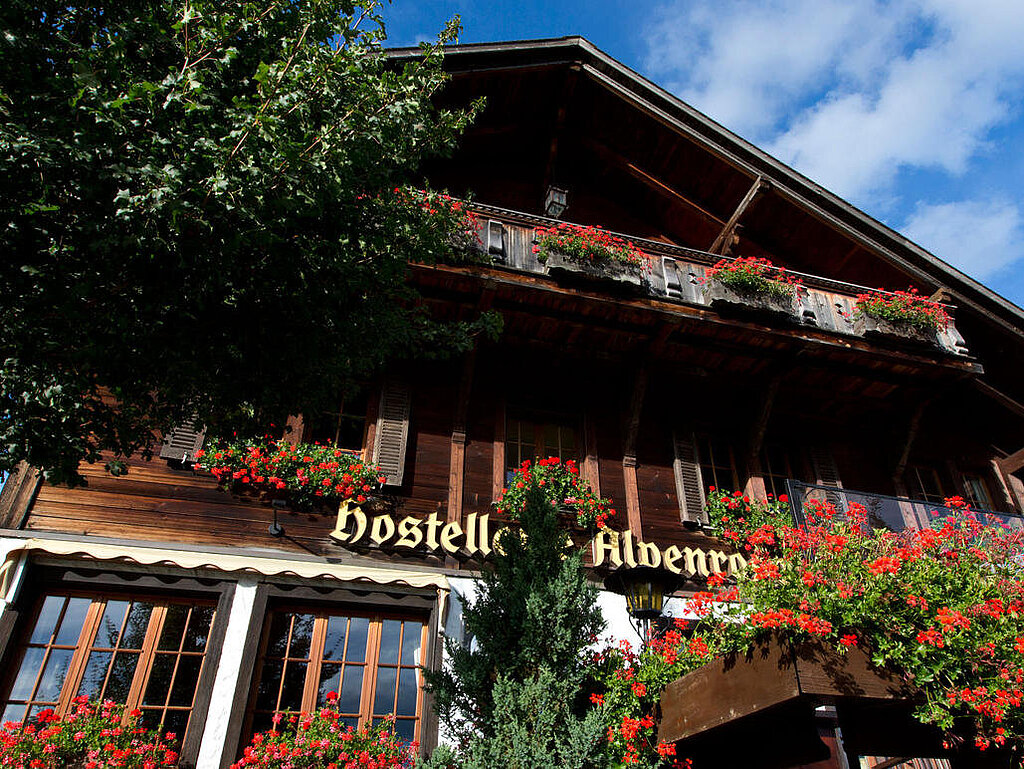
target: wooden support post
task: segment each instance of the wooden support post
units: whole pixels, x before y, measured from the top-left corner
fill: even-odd
[[[775,399],[781,382],[787,371],[780,369],[772,375],[762,393],[755,422],[751,430],[745,466],[747,474],[747,481],[744,488],[744,493],[748,496],[755,499],[766,499],[767,493],[763,478],[763,469],[760,462],[760,455]]]
[[[763,177],[758,176],[729,219],[724,225],[709,249],[709,253],[725,253],[725,248],[732,245],[732,236],[737,227],[741,217],[760,197],[770,189],[770,185]]]
[[[909,423],[907,435],[899,458],[893,472],[892,481],[898,493],[902,491],[902,495],[906,496],[906,488],[903,482],[903,478],[909,459],[914,441],[919,430],[924,411],[935,398],[929,398],[920,402],[914,412]]]
[[[642,538],[642,521],[639,500],[639,494],[636,470],[637,463],[636,454],[636,442],[648,377],[647,363],[642,363],[636,370],[634,385],[625,428],[623,451],[623,471],[627,516],[629,527],[637,538]]]
[[[541,195],[545,195],[548,188],[553,182],[556,176],[555,169],[557,161],[559,146],[564,130],[569,104],[578,81],[580,69],[578,65],[569,67],[558,103],[559,105],[552,129],[548,157],[543,177]]]
[[[0,528],[19,529],[24,528],[25,522],[36,495],[43,479],[43,473],[22,461],[13,471],[0,492]]]
[[[506,456],[505,439],[505,427],[506,421],[504,401],[501,401],[495,415],[494,435],[492,449],[493,474],[492,479],[492,501],[496,502],[500,497],[505,485],[505,460]]]
[[[465,456],[467,437],[467,417],[475,365],[476,354],[475,349],[465,355],[455,409],[450,447],[450,467],[448,487],[447,522],[461,522],[463,510],[463,494],[465,467]],[[457,567],[458,563],[454,558],[446,557],[446,566],[450,568]]]
[[[584,457],[581,469],[581,475],[587,482],[596,496],[601,497],[601,492],[599,458],[597,447],[595,424],[591,415],[587,412],[584,416],[583,435]]]
[[[294,445],[302,442],[305,428],[304,417],[301,413],[297,415],[290,415],[287,417],[284,431],[284,440],[288,443]]]

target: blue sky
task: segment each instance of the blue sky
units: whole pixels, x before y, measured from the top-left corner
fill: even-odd
[[[726,126],[1015,302],[1024,307],[1024,14],[1019,0],[668,0],[664,2],[497,0],[395,0],[386,12],[390,45],[411,45],[434,36],[446,20],[459,13],[463,24],[462,42],[526,39],[577,34]]]

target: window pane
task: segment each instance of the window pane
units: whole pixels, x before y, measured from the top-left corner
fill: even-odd
[[[172,604],[167,607],[166,614],[158,645],[159,650],[175,650],[179,649],[188,618],[189,609],[186,605]]]
[[[266,653],[268,657],[282,657],[286,656],[288,645],[288,638],[290,626],[291,614],[283,613],[273,613],[271,620],[271,625],[269,633],[268,647]]]
[[[365,661],[367,639],[369,624],[369,619],[364,617],[353,617],[350,622],[349,629],[349,639],[346,660],[352,662],[360,662]]]
[[[190,715],[191,710],[170,710],[165,713],[163,723],[165,731],[168,735],[173,734],[175,738],[167,737],[173,742],[180,744],[186,731]]]
[[[61,649],[52,649],[48,659],[34,699],[38,701],[53,702],[57,700],[60,694],[74,651]]]
[[[417,670],[410,668],[405,668],[400,670],[396,713],[400,715],[415,716],[417,703],[418,691],[417,682],[418,674]]]
[[[380,646],[379,662],[382,664],[397,664],[399,660],[400,644],[400,637],[402,625],[402,621],[392,620],[385,620],[382,624]]]
[[[1,718],[0,716],[0,724],[6,723],[10,721],[17,722],[21,722],[25,714],[26,705],[22,704],[8,704],[4,710]]]
[[[264,664],[258,688],[255,706],[257,710],[275,710],[277,706],[277,700],[283,668],[283,662],[270,661]]]
[[[346,633],[348,618],[343,616],[333,616],[328,618],[326,633],[324,652],[324,659],[331,660],[342,660],[344,654]]]
[[[35,647],[28,647],[25,652],[18,674],[9,698],[11,700],[27,700],[31,698],[32,688],[43,661],[46,652],[45,648]]]
[[[154,660],[143,700],[143,705],[157,705],[161,706],[165,704],[175,667],[175,655],[160,654]]]
[[[115,657],[111,670],[104,697],[121,703],[126,702],[138,663],[139,654],[134,652],[118,652]]]
[[[178,667],[170,698],[168,702],[168,706],[188,707],[192,706],[202,665],[202,656],[183,656],[179,659]]]
[[[108,601],[103,613],[93,646],[104,648],[112,648],[116,646],[117,642],[130,602],[126,601]]]
[[[154,604],[143,602],[137,602],[132,604],[121,640],[121,648],[141,650]]]
[[[289,657],[298,658],[308,658],[314,622],[314,616],[310,614],[304,615],[294,615],[294,619],[292,627],[291,643],[288,654]]]
[[[299,711],[302,707],[302,698],[304,689],[306,672],[308,666],[307,662],[288,662],[285,670],[284,681],[281,699],[278,709]]]
[[[405,742],[412,742],[415,736],[415,730],[416,724],[415,720],[409,719],[398,719],[395,724],[395,732],[398,737]]]
[[[339,699],[339,711],[346,713],[358,713],[360,710],[363,670],[361,666],[345,665],[343,681]]]
[[[324,663],[321,668],[317,699],[317,706],[322,705],[326,700],[327,694],[331,692],[338,693],[341,680],[342,665],[337,664]]]
[[[422,626],[420,623],[406,622],[403,639],[401,664],[406,665],[419,665]]]
[[[101,698],[104,681],[114,653],[107,651],[92,651],[89,657],[87,665],[80,685],[77,694],[94,700]]]
[[[47,596],[44,601],[30,639],[29,644],[47,644],[53,635],[58,620],[65,601],[63,596]]]
[[[193,607],[183,645],[183,651],[190,652],[201,652],[205,650],[214,616],[215,611],[214,607]]]
[[[396,668],[379,668],[377,673],[376,690],[373,713],[383,715],[394,712],[394,703],[397,672]]]
[[[58,645],[76,645],[84,623],[87,612],[91,603],[90,599],[74,597],[69,599],[56,639],[54,643]]]

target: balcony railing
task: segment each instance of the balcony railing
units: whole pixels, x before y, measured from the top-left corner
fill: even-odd
[[[908,528],[930,528],[933,522],[962,514],[946,508],[942,504],[821,485],[809,484],[793,480],[788,480],[790,506],[797,524],[806,523],[805,506],[810,501],[831,502],[841,514],[845,514],[852,503],[861,504],[867,512],[868,522],[873,528],[884,528],[898,532]],[[986,525],[1024,529],[1024,517],[1014,514],[972,508],[969,513]]]
[[[639,286],[622,286],[630,292],[644,294],[666,301],[707,307],[711,302],[703,290],[703,279],[708,268],[723,257],[703,251],[622,235],[651,256],[651,272]],[[552,271],[539,260],[533,249],[536,228],[557,225],[559,221],[490,206],[472,204],[481,222],[480,240],[483,250],[497,265],[519,272],[548,274]],[[794,321],[801,325],[851,337],[863,337],[864,331],[856,328],[853,318],[856,296],[876,289],[808,274],[790,273],[800,278],[806,290],[802,291]],[[968,355],[968,349],[965,341],[952,322],[948,328],[936,334],[938,347],[953,355]]]

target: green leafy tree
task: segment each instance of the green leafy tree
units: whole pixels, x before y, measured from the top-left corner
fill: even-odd
[[[534,477],[530,482],[519,520],[521,528],[506,529],[491,565],[482,573],[477,598],[464,607],[463,616],[469,644],[446,643],[450,663],[445,670],[425,673],[442,719],[463,746],[458,763],[465,767],[503,766],[520,768],[592,766],[591,758],[603,736],[604,725],[599,714],[590,709],[584,690],[590,660],[586,650],[603,627],[594,587],[586,581],[580,549],[567,547],[567,534],[557,523],[556,507]]]
[[[417,62],[396,66],[383,52],[384,25],[377,5],[339,0],[269,0],[259,3],[218,0],[98,0],[84,3],[9,1],[0,6],[0,368],[0,472],[23,460],[45,470],[50,481],[80,481],[78,462],[97,460],[103,450],[122,456],[152,446],[154,433],[193,415],[220,431],[252,427],[293,414],[335,408],[342,393],[393,357],[465,350],[481,332],[495,333],[496,319],[446,325],[431,319],[407,279],[408,264],[458,258],[467,233],[465,215],[436,195],[415,195],[420,160],[450,152],[474,110],[437,110],[430,98],[443,85],[443,44],[456,33],[450,26]]]

